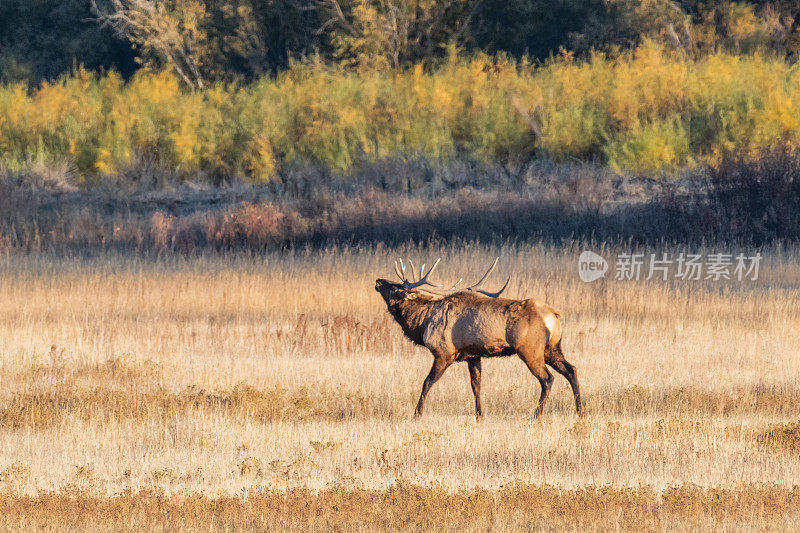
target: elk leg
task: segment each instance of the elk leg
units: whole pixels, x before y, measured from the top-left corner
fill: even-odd
[[[442,375],[451,362],[439,356],[435,356],[434,362],[429,373],[424,381],[422,390],[415,412],[415,417],[419,417],[422,413],[425,400],[428,393],[433,385]]]
[[[541,390],[540,399],[534,414],[535,417],[539,417],[542,413],[545,401],[549,393],[554,378],[547,368],[544,366],[541,367],[544,369],[546,375],[544,378],[537,376],[540,382]]]
[[[545,401],[548,395],[554,378],[547,368],[545,364],[543,355],[535,359],[523,352],[518,352],[520,357],[534,376],[539,380],[541,387],[541,393],[538,405],[534,413],[534,417],[539,417],[542,413]]]
[[[582,404],[576,368],[562,357],[561,359],[552,360],[548,362],[555,370],[569,381],[571,387],[575,398],[576,412],[580,415],[582,412]]]
[[[481,362],[480,358],[467,360],[469,369],[472,390],[475,398],[476,418],[479,419],[483,417],[482,412],[480,396],[481,382]]]

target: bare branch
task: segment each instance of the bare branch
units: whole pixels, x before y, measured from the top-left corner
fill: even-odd
[[[513,106],[522,119],[526,122],[536,139],[542,138],[542,132],[540,126],[535,117],[534,111],[530,111],[524,106],[522,104],[516,96],[509,92],[509,96]]]
[[[335,13],[339,23],[349,32],[352,34],[357,34],[358,32],[354,26],[352,26],[345,16],[343,11],[338,1],[336,0],[327,0],[326,3],[332,7]]]
[[[198,58],[201,49],[197,36],[203,37],[203,31],[198,29],[196,17],[205,13],[202,9],[184,11],[180,9],[170,11],[154,0],[108,0],[107,8],[99,7],[97,0],[91,0],[91,10],[97,16],[95,20],[103,26],[110,27],[119,37],[124,38],[139,46],[144,51],[149,51],[163,60],[174,69],[187,85],[193,88],[203,88],[205,84],[199,67]]]

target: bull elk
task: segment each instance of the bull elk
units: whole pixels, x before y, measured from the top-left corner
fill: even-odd
[[[455,291],[461,280],[448,290],[441,291],[442,285],[429,280],[439,262],[438,258],[427,273],[423,264],[418,280],[407,280],[405,264],[395,262],[395,270],[401,282],[377,279],[375,286],[387,305],[389,312],[411,341],[430,350],[435,360],[424,382],[414,416],[422,415],[425,399],[431,388],[452,363],[464,361],[468,364],[477,417],[482,418],[480,394],[481,380],[481,358],[488,357],[517,355],[540,382],[541,392],[535,416],[541,414],[553,380],[547,365],[566,378],[570,384],[574,395],[576,410],[580,415],[582,407],[576,368],[565,359],[561,347],[561,330],[560,313],[544,303],[531,299],[519,300],[500,298],[508,283],[495,293],[483,290],[483,284],[496,266],[499,257],[479,282],[465,289]],[[415,266],[411,263],[412,278],[416,278]]]

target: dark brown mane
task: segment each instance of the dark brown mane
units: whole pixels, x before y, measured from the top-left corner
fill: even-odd
[[[404,298],[393,298],[387,302],[388,310],[395,320],[401,327],[405,336],[417,345],[424,346],[423,340],[426,326],[429,314],[436,301],[433,297],[413,291],[404,291]]]

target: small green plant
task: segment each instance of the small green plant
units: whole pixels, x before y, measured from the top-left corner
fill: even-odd
[[[317,453],[321,453],[327,450],[332,450],[341,445],[341,443],[330,441],[323,442],[319,441],[310,441],[309,443],[312,449]]]

